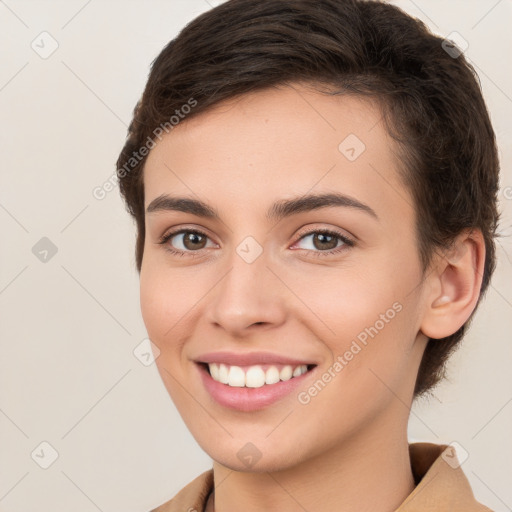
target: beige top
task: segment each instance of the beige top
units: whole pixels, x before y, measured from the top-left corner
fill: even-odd
[[[416,485],[413,491],[395,512],[493,512],[489,508],[476,501],[469,483],[458,462],[455,451],[452,446],[421,442],[409,444],[409,450],[412,470]],[[172,499],[150,512],[206,512],[206,504],[214,486],[213,468],[200,475],[186,486]]]

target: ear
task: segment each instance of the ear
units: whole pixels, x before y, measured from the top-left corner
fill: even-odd
[[[480,293],[485,261],[485,244],[481,230],[474,229],[465,231],[458,235],[450,249],[444,254],[438,254],[434,257],[431,272],[427,278],[429,286],[425,288],[429,290],[426,299],[426,305],[420,330],[429,338],[438,339],[443,338],[455,333],[468,319],[476,306]]]

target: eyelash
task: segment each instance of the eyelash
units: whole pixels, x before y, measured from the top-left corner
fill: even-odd
[[[353,247],[355,242],[337,231],[326,229],[317,229],[302,234],[295,243],[312,234],[320,234],[332,236],[339,238],[344,243],[340,247],[326,251],[314,251],[307,249],[301,249],[303,250],[314,253],[316,257],[328,256],[339,253],[349,247]],[[179,234],[188,233],[193,233],[204,237],[209,238],[204,232],[192,228],[188,229],[183,229],[164,234],[157,243],[162,245],[166,244],[170,239]],[[193,251],[183,251],[174,249],[168,244],[165,249],[174,255],[196,257],[201,250]]]

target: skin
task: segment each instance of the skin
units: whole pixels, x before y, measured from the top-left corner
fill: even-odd
[[[357,97],[323,95],[304,85],[295,84],[244,95],[179,124],[151,150],[144,169],[145,205],[163,193],[201,199],[219,212],[221,222],[174,210],[146,213],[146,237],[140,278],[141,310],[149,336],[161,352],[156,362],[164,384],[193,436],[213,460],[216,512],[247,511],[394,511],[415,488],[408,454],[407,425],[416,375],[429,336],[439,339],[456,331],[469,317],[477,302],[483,269],[484,245],[479,232],[461,233],[452,252],[434,257],[432,267],[423,275],[417,247],[413,198],[400,180],[395,146],[385,130],[377,104]],[[204,388],[193,360],[206,352],[222,350],[237,352],[268,351],[317,362],[317,366],[298,391],[306,391],[348,350],[353,340],[398,301],[402,308],[323,389],[306,404],[299,403],[296,392],[261,410],[250,412],[235,411],[216,404]],[[331,207],[302,212],[275,223],[265,219],[266,210],[276,201],[310,193],[342,192],[373,208],[379,219],[353,207]],[[334,255],[317,254],[327,249],[305,233],[333,228],[356,242]],[[202,244],[185,246],[183,234],[173,237],[166,245],[188,252],[183,256],[172,255],[158,239],[166,232],[183,227],[200,229],[209,237]],[[355,134],[367,147],[355,161],[349,161],[337,146],[350,134]],[[235,250],[248,235],[254,238],[264,251],[254,262],[246,263]],[[250,469],[236,455],[250,441],[262,456]]]

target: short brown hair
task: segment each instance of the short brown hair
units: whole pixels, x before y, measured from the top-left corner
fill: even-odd
[[[362,95],[375,98],[383,108],[385,124],[400,150],[401,174],[413,197],[416,209],[418,249],[425,273],[435,250],[448,248],[454,237],[468,227],[482,230],[486,251],[483,279],[478,304],[487,288],[496,264],[494,240],[499,216],[497,209],[499,166],[495,137],[475,71],[460,52],[452,51],[445,40],[431,33],[423,23],[394,6],[380,1],[356,0],[230,0],[194,19],[161,52],[153,62],[145,90],[134,111],[126,142],[116,163],[121,193],[137,225],[136,264],[140,273],[145,234],[143,170],[146,157],[139,157],[140,149],[154,139],[159,127],[172,125],[168,120],[193,100],[195,107],[188,109],[187,119],[225,100],[263,88],[298,82],[329,86],[325,93]],[[445,363],[462,338],[472,317],[455,333],[441,340],[428,342],[419,370],[414,393],[415,397],[433,388],[445,375]]]

